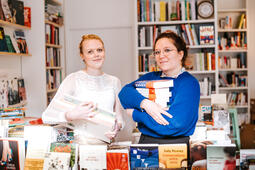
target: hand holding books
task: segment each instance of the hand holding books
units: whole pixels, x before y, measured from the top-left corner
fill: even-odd
[[[81,104],[77,105],[74,109],[69,111],[65,113],[65,117],[67,121],[77,120],[82,119],[82,120],[94,117],[96,113],[97,112],[92,112],[96,109],[96,105],[92,102],[82,102]]]
[[[165,111],[169,109],[167,108],[165,108],[154,102],[147,99],[144,99],[141,103],[141,108],[143,108],[156,122],[162,125],[169,125],[169,122],[161,115],[163,114],[169,117],[170,118],[174,117],[173,116],[167,112]]]

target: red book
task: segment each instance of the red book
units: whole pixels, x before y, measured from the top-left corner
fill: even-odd
[[[31,8],[29,7],[24,7],[24,25],[30,27],[31,27]]]

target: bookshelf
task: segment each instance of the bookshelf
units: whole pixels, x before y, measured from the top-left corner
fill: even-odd
[[[205,19],[200,18],[196,12],[198,2],[197,0],[183,1],[178,0],[172,1],[166,1],[162,0],[158,1],[154,0],[136,0],[134,5],[136,10],[134,27],[135,37],[135,52],[136,60],[135,58],[136,69],[136,78],[150,71],[156,70],[154,68],[150,68],[151,61],[153,61],[153,57],[151,56],[153,48],[153,42],[158,34],[167,30],[168,29],[175,31],[182,36],[188,46],[189,57],[192,63],[192,68],[187,70],[196,77],[204,88],[204,93],[201,93],[201,103],[210,103],[210,97],[211,93],[218,93],[219,90],[217,86],[218,76],[217,59],[218,51],[216,42],[217,38],[217,1],[212,1],[213,5],[213,15]],[[208,43],[203,43],[200,39],[200,28],[202,31],[204,27],[212,29],[210,34],[214,37],[213,40]],[[210,58],[214,58],[208,66],[197,64],[196,60]],[[177,18],[175,18],[170,14],[177,13]],[[190,7],[188,11],[186,2]]]
[[[218,57],[219,64],[218,68],[219,78],[219,93],[226,93],[228,105],[237,109],[239,119],[240,123],[249,123],[250,117],[249,110],[250,101],[250,97],[248,83],[248,45],[247,41],[248,37],[247,17],[248,13],[247,8],[247,0],[233,0],[235,1],[220,2],[219,0],[218,7],[218,35],[219,39],[218,44]],[[225,82],[221,80],[225,78]]]
[[[20,107],[27,106],[27,92],[25,96],[23,85],[25,84],[25,88],[30,82],[26,77],[27,75],[25,70],[22,66],[22,64],[26,65],[28,63],[24,60],[29,60],[32,55],[30,49],[30,42],[29,38],[33,31],[30,27],[25,25],[29,23],[24,20],[24,7],[31,9],[31,4],[19,1],[11,1],[6,4],[5,12],[11,12],[15,11],[15,19],[12,18],[13,23],[6,20],[6,14],[2,13],[0,21],[1,32],[0,53],[0,81],[1,79],[0,88],[0,108],[15,107]],[[21,7],[23,8],[17,8],[17,6]],[[1,5],[1,9],[3,13],[3,11]]]
[[[45,0],[45,52],[46,50],[45,57],[45,61],[46,83],[46,88],[47,104],[49,104],[51,100],[54,96],[64,76],[65,55],[63,50],[64,44],[64,38],[63,13],[63,1],[57,0]],[[54,13],[58,13],[58,17],[52,17]]]

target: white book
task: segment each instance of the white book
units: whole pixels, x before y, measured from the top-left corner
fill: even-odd
[[[50,151],[50,144],[55,141],[56,141],[56,137],[57,137],[54,131],[53,127],[49,126],[25,126],[24,129],[24,139],[28,140],[27,151],[26,158],[39,159],[44,159],[45,153]]]
[[[185,11],[186,13],[185,6],[185,0],[181,0],[181,15],[182,21],[185,21],[186,19],[185,15],[186,17]]]
[[[228,162],[229,165],[232,162],[235,166],[236,162],[237,161],[232,161],[236,159],[235,157],[237,156],[235,154],[236,150],[236,146],[233,144],[225,144],[223,145],[207,145],[207,170],[221,170],[225,169],[224,167],[226,162]],[[229,156],[232,155],[234,156]]]
[[[105,145],[80,145],[79,148],[79,156],[80,160],[79,161],[80,165],[80,169],[85,168],[83,169],[92,170],[102,170],[107,168],[106,165],[106,158],[107,146]]]
[[[70,153],[58,152],[48,152],[44,154],[46,155],[45,156],[44,161],[43,170],[69,170],[70,159],[71,155]]]

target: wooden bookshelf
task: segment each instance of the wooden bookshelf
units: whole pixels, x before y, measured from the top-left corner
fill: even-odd
[[[33,56],[31,54],[17,53],[4,52],[0,52],[0,55],[3,56]]]
[[[49,24],[55,26],[53,27],[58,27],[58,28],[62,26],[63,25],[58,24],[48,20],[45,20],[45,24]]]
[[[47,43],[44,45],[47,47],[58,48],[62,48],[62,45],[59,45]]]
[[[54,96],[60,84],[64,77],[65,71],[64,72],[65,60],[65,52],[63,46],[64,48],[64,25],[53,22],[52,21],[48,19],[49,13],[46,16],[48,17],[44,19],[46,29],[45,30],[45,38],[46,36],[45,43],[45,52],[46,50],[45,56],[45,60],[46,80],[48,83],[49,81],[52,86],[50,87],[54,89],[47,89],[46,94],[46,103],[49,104],[51,100]],[[56,9],[60,9],[63,10],[63,1],[61,0],[45,0],[45,15],[47,12],[47,4],[49,4],[56,7]],[[54,36],[52,36],[52,32],[54,32]],[[64,11],[58,11],[61,13]],[[58,18],[62,20],[62,17]]]
[[[22,25],[11,23],[6,21],[0,20],[0,26],[4,26],[11,27],[15,29],[28,30],[32,29],[30,28],[32,27],[29,27]]]

